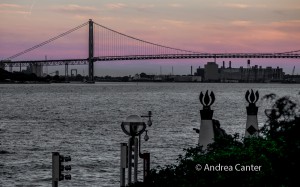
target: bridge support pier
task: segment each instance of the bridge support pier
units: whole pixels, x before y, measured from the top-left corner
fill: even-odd
[[[91,83],[94,83],[94,44],[93,27],[93,22],[91,18],[89,21],[89,49],[88,48],[89,52],[88,62],[89,64],[89,81],[87,82]]]

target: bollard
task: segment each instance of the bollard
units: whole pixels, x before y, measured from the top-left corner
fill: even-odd
[[[52,152],[52,187],[58,187],[59,175],[59,153],[57,152]]]
[[[143,161],[144,159],[143,166],[143,179],[145,186],[149,186],[149,182],[150,168],[150,153],[143,153]]]
[[[150,153],[146,152],[148,153],[141,153],[141,135],[139,135],[139,157],[143,159],[143,186],[147,187],[151,184],[149,182],[150,168]],[[146,142],[149,138],[147,134],[147,132],[146,130],[145,140]]]
[[[200,102],[203,106],[203,110],[200,110],[201,121],[199,133],[199,139],[198,144],[201,146],[203,146],[203,149],[206,149],[208,144],[213,143],[213,140],[215,136],[214,133],[212,118],[213,116],[213,110],[211,110],[210,106],[214,103],[215,99],[214,93],[212,91],[209,97],[208,92],[206,90],[205,97],[201,91],[199,98]]]
[[[256,101],[257,102],[259,98],[259,94],[257,90],[255,93],[255,95],[252,89],[251,90],[251,94],[249,90],[248,89],[245,95],[246,101],[250,104],[248,105],[250,106],[246,107],[247,113],[247,117],[245,133],[245,137],[257,137],[258,135],[258,122],[257,118],[258,108],[256,105]]]
[[[134,183],[137,183],[138,181],[137,174],[138,176],[138,159],[139,158],[138,154],[139,156],[138,151],[138,139],[136,138],[134,138]]]
[[[128,149],[128,184],[131,184],[132,182],[132,164],[133,166],[132,161],[132,156],[133,158],[132,151],[132,142],[133,138],[129,138]]]
[[[58,187],[58,181],[64,180],[71,180],[71,175],[69,174],[64,175],[63,172],[65,171],[69,171],[71,170],[71,166],[69,165],[65,165],[65,166],[61,163],[66,162],[70,162],[72,157],[68,156],[63,157],[65,156],[59,154],[59,152],[52,152],[52,187]]]
[[[121,155],[120,164],[120,187],[125,187],[125,170],[127,167],[127,157],[128,147],[126,143],[121,143],[121,153],[120,157]]]

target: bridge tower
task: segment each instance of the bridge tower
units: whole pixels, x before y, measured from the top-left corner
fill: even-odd
[[[94,43],[93,28],[93,24],[94,24],[92,20],[93,19],[89,19],[89,47],[88,51],[89,50],[88,54],[89,54],[88,60],[89,66],[89,78],[88,82],[90,83],[94,83]]]

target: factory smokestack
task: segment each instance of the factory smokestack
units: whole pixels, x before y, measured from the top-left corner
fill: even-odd
[[[247,63],[247,67],[250,68],[250,60],[248,58]]]

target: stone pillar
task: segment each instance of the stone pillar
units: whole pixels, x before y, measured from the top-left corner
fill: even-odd
[[[257,102],[259,98],[259,94],[257,90],[255,93],[255,95],[252,89],[251,90],[251,94],[249,90],[248,90],[245,95],[246,101],[250,104],[248,105],[250,106],[246,107],[247,113],[247,119],[245,133],[245,137],[257,137],[259,132],[257,116],[258,111],[258,107],[256,106],[256,102]]]
[[[200,110],[201,121],[200,125],[199,138],[198,144],[201,146],[203,146],[203,149],[207,149],[207,145],[211,143],[213,143],[214,140],[213,140],[215,136],[214,131],[212,118],[213,116],[213,110],[211,110],[210,106],[214,103],[215,99],[214,93],[212,91],[209,97],[208,92],[207,90],[205,94],[205,96],[201,91],[199,98],[200,102],[203,106],[203,108],[204,109]]]

